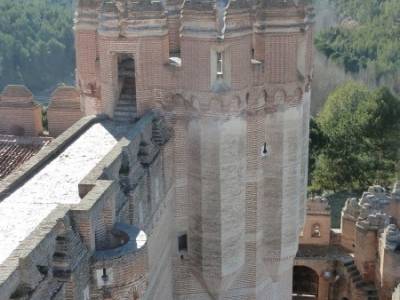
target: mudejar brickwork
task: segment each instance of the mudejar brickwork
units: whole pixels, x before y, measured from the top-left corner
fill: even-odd
[[[287,300],[292,298],[293,267],[305,215],[307,176],[310,99],[312,74],[313,9],[306,0],[216,1],[190,0],[140,1],[82,0],[77,3],[75,25],[77,67],[76,76],[77,88],[63,87],[53,93],[54,100],[48,111],[50,132],[59,137],[21,168],[0,183],[0,240],[7,241],[0,255],[0,299],[38,299],[87,300],[91,299],[212,300]],[[17,205],[21,213],[12,220],[13,209]]]

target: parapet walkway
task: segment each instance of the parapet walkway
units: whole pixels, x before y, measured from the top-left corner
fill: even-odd
[[[0,203],[0,239],[1,243],[0,252],[0,264],[2,264],[18,246],[59,204],[78,204],[81,200],[78,191],[78,184],[102,159],[117,143],[118,139],[114,130],[119,130],[110,126],[105,126],[104,123],[95,123],[90,127],[57,156],[19,188]]]

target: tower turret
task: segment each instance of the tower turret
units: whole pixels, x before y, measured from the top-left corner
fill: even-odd
[[[170,0],[159,2],[143,0],[136,1],[103,1],[97,10],[96,48],[95,72],[97,112],[105,113],[118,122],[132,122],[147,110],[157,109],[166,117],[174,128],[175,176],[175,221],[177,244],[176,255],[173,259],[176,299],[213,299],[234,298],[240,288],[242,297],[261,299],[270,294],[270,299],[290,299],[293,261],[297,250],[297,240],[304,221],[307,177],[308,141],[312,44],[311,10],[304,1],[192,0],[188,1]],[[91,82],[89,74],[82,66],[78,71],[81,82]],[[88,44],[79,46],[78,56],[84,56]]]

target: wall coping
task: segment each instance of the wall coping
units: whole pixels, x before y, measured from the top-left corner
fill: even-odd
[[[8,196],[14,192],[40,170],[56,157],[68,146],[92,125],[106,119],[106,116],[89,116],[81,119],[73,125],[56,139],[32,158],[0,182],[0,203]]]

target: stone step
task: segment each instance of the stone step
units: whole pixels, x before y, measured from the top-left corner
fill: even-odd
[[[120,110],[116,109],[114,112],[114,115],[119,116],[125,116],[136,115],[136,111],[132,110]]]
[[[133,95],[127,95],[123,94],[125,95],[120,95],[119,101],[130,101],[134,102],[136,99],[137,98]]]
[[[135,93],[135,91],[133,87],[128,87],[124,86],[121,91],[121,95],[134,95]]]
[[[125,115],[119,114],[114,114],[114,119],[120,119],[118,120],[123,119],[134,120],[136,117],[136,115],[134,114]]]
[[[128,118],[130,119],[124,118],[115,118],[113,119],[115,123],[120,123],[124,124],[129,123],[134,123],[136,119],[134,118]]]
[[[132,107],[136,108],[136,106],[134,102],[130,101],[118,101],[117,103],[117,107],[119,106],[123,107],[125,106]]]
[[[131,122],[135,121],[136,117],[136,115],[135,113],[127,112],[115,112],[114,114],[114,118],[113,118],[115,122]]]
[[[136,111],[130,110],[132,111],[122,110],[115,110],[114,113],[115,116],[122,116],[122,117],[126,116],[130,117],[128,116],[136,116]]]
[[[127,104],[118,104],[115,109],[115,110],[124,111],[135,111],[136,113],[136,107],[130,104],[131,105]]]

